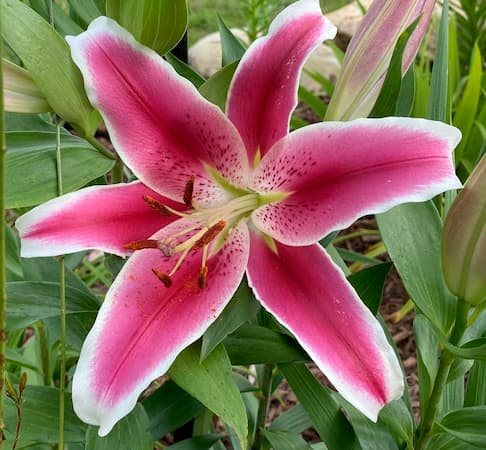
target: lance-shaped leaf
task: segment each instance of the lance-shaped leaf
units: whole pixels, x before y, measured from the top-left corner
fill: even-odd
[[[2,64],[4,99],[4,105],[5,111],[21,113],[39,113],[52,110],[51,109],[44,96],[35,84],[27,71],[19,66],[3,58]]]
[[[413,60],[428,26],[432,12],[436,0],[375,0],[369,10],[352,39],[346,53],[341,73],[326,113],[326,120],[349,120],[354,118],[365,117],[370,113],[381,89],[397,40],[404,30],[421,15],[420,19],[415,30],[411,35],[403,56],[401,73],[405,73]]]
[[[17,0],[2,0],[3,23],[2,32],[3,37],[20,58],[37,86],[43,94],[54,111],[65,120],[81,131],[88,133],[93,129],[92,118],[92,108],[85,94],[82,79],[79,71],[72,61],[67,44],[63,39],[45,20],[26,5]]]
[[[187,25],[188,11],[186,0],[107,0],[106,7],[107,15],[115,20],[134,35],[137,41],[153,49],[158,53],[162,55],[166,53],[176,45],[185,33]]]
[[[484,157],[474,170],[462,190],[456,198],[449,212],[445,222],[442,238],[442,263],[446,282],[450,290],[459,297],[473,304],[477,304],[486,299],[486,278],[483,273],[486,263],[486,161]]]

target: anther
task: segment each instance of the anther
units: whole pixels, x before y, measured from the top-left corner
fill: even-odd
[[[168,209],[168,208],[159,202],[155,199],[147,195],[143,195],[143,199],[150,207],[164,216],[169,216],[173,215]]]
[[[133,241],[128,243],[123,246],[124,248],[136,251],[137,250],[152,248],[159,248],[159,241],[155,240],[141,240],[139,241]]]
[[[204,266],[202,267],[201,267],[198,278],[198,284],[200,289],[204,289],[207,285],[208,266]]]
[[[157,269],[153,268],[152,271],[157,278],[168,288],[172,285],[172,280],[170,276],[169,275],[159,271]]]
[[[209,244],[213,240],[214,240],[219,233],[223,230],[227,223],[223,220],[221,220],[215,224],[208,229],[194,244],[191,248],[191,250],[198,250]]]
[[[190,178],[186,184],[184,191],[183,198],[184,204],[189,207],[192,207],[192,203],[194,187],[194,177],[190,177]]]

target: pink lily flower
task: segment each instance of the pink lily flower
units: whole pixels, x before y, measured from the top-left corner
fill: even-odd
[[[119,155],[140,181],[127,184],[90,187],[47,202],[18,219],[23,256],[45,256],[95,248],[130,257],[110,289],[82,349],[72,386],[74,409],[83,421],[100,426],[99,435],[106,435],[120,418],[127,415],[150,382],[165,372],[179,353],[202,335],[227,304],[246,273],[257,298],[290,331],[343,396],[373,421],[386,403],[403,395],[403,378],[399,363],[380,325],[317,241],[332,231],[346,227],[361,215],[383,211],[402,202],[426,200],[445,190],[459,187],[450,155],[461,136],[455,128],[437,122],[401,118],[363,119],[345,123],[319,123],[289,134],[289,119],[297,101],[298,81],[305,58],[324,40],[335,36],[335,28],[320,12],[318,0],[300,0],[283,10],[272,23],[268,35],[255,41],[242,58],[231,85],[225,114],[203,98],[188,81],[178,76],[170,65],[110,19],[98,17],[81,36],[67,38],[75,61],[83,73],[88,96],[103,116]]]

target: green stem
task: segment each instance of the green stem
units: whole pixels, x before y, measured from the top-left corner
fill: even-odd
[[[124,166],[121,160],[117,160],[111,172],[112,176],[111,180],[112,184],[122,183],[123,181],[123,176]]]
[[[60,335],[60,369],[59,392],[59,414],[58,449],[64,450],[64,427],[65,405],[65,389],[66,367],[66,303],[65,280],[65,267],[64,256],[62,255],[59,260],[60,264]],[[58,193],[59,196],[63,195],[62,161],[61,157],[60,124],[59,119],[56,115],[56,161],[57,171]]]
[[[265,424],[267,416],[269,402],[271,395],[272,379],[274,364],[265,364],[264,366],[262,379],[261,386],[261,396],[259,402],[258,412],[256,424],[256,433],[254,441],[252,446],[252,450],[260,450],[262,446],[264,436],[262,432],[265,428]]]
[[[4,128],[4,119],[3,108],[0,106],[0,139],[1,143],[0,154],[0,209],[2,216],[2,223],[0,226],[0,450],[3,448],[4,412],[4,390],[5,368],[6,342],[7,335],[6,332],[6,307],[7,303],[6,282],[6,238],[4,218],[5,205],[4,201],[5,187],[5,179],[6,171],[5,167],[6,151]],[[4,100],[3,95],[3,87],[2,64],[0,60],[0,105],[3,105]],[[0,38],[0,54],[3,54],[3,42]],[[2,18],[0,12],[0,35],[1,33],[1,22]]]
[[[116,156],[112,153],[105,147],[93,136],[89,135],[85,135],[84,138],[87,141],[99,152],[106,157],[110,159],[117,160]]]
[[[455,360],[455,356],[450,353],[445,349],[442,349],[439,366],[431,396],[428,403],[420,428],[419,438],[417,443],[416,450],[422,450],[430,439],[433,426],[435,421],[443,391],[446,384],[450,368]],[[449,341],[455,345],[459,342],[467,326],[468,313],[469,309],[469,304],[458,298],[456,313],[456,320],[453,328],[451,332]]]
[[[334,239],[333,242],[335,244],[354,238],[369,235],[374,235],[379,236],[380,234],[379,230],[367,229],[362,229],[348,234],[339,236]]]
[[[49,348],[47,336],[47,332],[44,323],[41,321],[39,321],[36,326],[39,339],[40,348],[41,354],[41,360],[42,370],[43,382],[45,386],[51,386],[51,373],[50,369]]]

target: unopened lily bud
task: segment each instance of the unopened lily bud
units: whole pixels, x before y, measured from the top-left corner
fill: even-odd
[[[19,382],[19,392],[20,396],[21,396],[27,384],[27,372],[22,372]]]
[[[400,35],[421,15],[419,22],[409,39],[402,59],[402,74],[407,71],[416,55],[429,24],[435,0],[374,0],[353,38],[346,52],[341,71],[332,97],[326,113],[326,120],[350,120],[362,117],[367,117],[371,111],[377,99],[384,81],[395,46]]]
[[[42,93],[37,87],[27,71],[6,59],[2,59],[3,86],[4,92],[4,107],[7,112],[28,113],[38,113],[50,111],[52,110]]]
[[[471,174],[464,187],[455,200],[451,207],[444,224],[442,239],[442,262],[445,279],[449,288],[455,295],[472,304],[477,305],[486,299],[486,158],[483,158]]]

